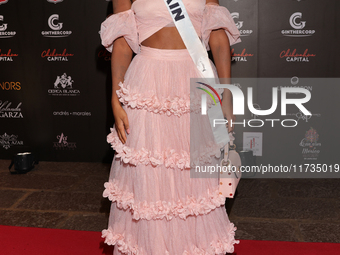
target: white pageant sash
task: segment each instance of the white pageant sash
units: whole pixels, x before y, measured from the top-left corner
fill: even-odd
[[[205,78],[206,83],[214,87],[215,81],[215,76],[205,47],[199,38],[187,12],[182,0],[164,0],[165,3],[177,29],[191,57],[201,74],[202,78]],[[214,137],[217,144],[221,144],[222,149],[229,141],[229,137],[227,128],[224,124],[214,125],[214,119],[224,120],[223,112],[222,111],[221,106],[218,102],[217,104],[211,106],[207,111]],[[213,80],[214,84],[211,84]]]

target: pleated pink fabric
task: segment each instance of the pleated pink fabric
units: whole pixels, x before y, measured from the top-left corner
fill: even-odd
[[[138,25],[142,19],[136,22],[138,14],[131,10],[110,16],[102,25],[101,34],[103,45],[109,49],[116,38],[124,36],[131,48],[137,52],[126,73],[124,82],[119,84],[120,89],[116,92],[128,116],[131,131],[125,144],[121,144],[114,127],[106,138],[116,152],[111,168],[109,181],[104,184],[105,188],[103,195],[113,202],[111,208],[108,228],[102,231],[102,236],[108,245],[115,245],[114,254],[165,255],[203,255],[232,253],[239,240],[234,239],[236,228],[230,221],[224,207],[225,198],[218,193],[218,180],[214,178],[190,178],[190,168],[195,165],[218,164],[220,156],[220,146],[215,143],[208,119],[200,115],[200,105],[190,104],[191,98],[200,98],[200,90],[190,93],[190,78],[200,76],[187,50],[171,50],[157,49],[141,46],[138,38],[142,33]],[[155,1],[137,0],[131,8],[137,8],[137,4],[145,3],[145,9],[150,8],[149,3]],[[195,148],[195,161],[190,161],[190,148]],[[166,9],[163,25],[168,25],[168,14]],[[198,127],[190,134],[190,124]],[[138,34],[128,23],[136,24]],[[205,8],[202,1],[201,22]],[[231,37],[238,41],[236,31]],[[183,1],[189,11],[187,4],[195,1]],[[191,135],[200,139],[190,139]],[[225,28],[231,26],[224,23]],[[156,0],[164,5],[161,0]],[[143,7],[138,5],[138,10]]]

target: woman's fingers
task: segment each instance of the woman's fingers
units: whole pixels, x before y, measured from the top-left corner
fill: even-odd
[[[128,118],[126,114],[123,120],[124,126],[124,127],[127,133],[127,134],[131,134],[130,133],[129,123]]]
[[[122,143],[125,144],[127,139],[126,133],[130,133],[128,117],[124,109],[120,106],[121,107],[114,107],[113,109],[113,113],[115,117],[115,127],[119,138]]]
[[[118,136],[120,140],[124,145],[127,139],[126,136],[124,123],[122,119],[119,119],[114,122],[117,124],[115,124]]]

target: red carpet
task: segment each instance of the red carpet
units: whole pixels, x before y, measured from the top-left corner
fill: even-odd
[[[106,246],[103,242],[100,232],[66,230],[54,229],[0,226],[0,254],[5,255],[93,255],[112,254],[112,247]],[[317,255],[322,254],[333,255],[340,254],[340,244],[328,243],[311,243],[291,242],[269,241],[240,240],[240,244],[235,245],[235,252],[233,255],[306,255]]]

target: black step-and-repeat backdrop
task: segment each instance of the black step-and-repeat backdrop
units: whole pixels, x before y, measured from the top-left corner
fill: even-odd
[[[110,100],[111,92],[110,55],[100,43],[99,31],[101,22],[112,12],[112,2],[105,0],[0,0],[0,159],[12,158],[14,153],[27,150],[36,152],[40,160],[63,161],[111,161],[114,152],[106,142],[106,137],[113,122]],[[340,20],[337,16],[340,10],[340,3],[335,0],[220,0],[220,4],[228,8],[241,33],[242,42],[232,47],[232,76],[241,78],[270,77],[287,77],[291,86],[298,86],[298,82],[304,77],[338,77],[340,68],[339,60],[339,34]],[[330,133],[321,123],[321,116],[313,116],[307,119],[301,116],[299,130],[295,132],[296,160],[319,158],[321,150],[325,153],[332,148],[336,150],[335,138],[340,135]],[[290,149],[292,145],[287,143],[287,131],[276,134],[281,130],[255,129],[239,126],[235,132],[238,148],[253,149],[259,160],[271,157]],[[271,98],[257,96],[257,107],[265,109],[271,102]],[[317,148],[311,148],[300,141],[308,139],[315,142]],[[329,92],[324,91],[320,98],[327,100]],[[333,90],[332,94],[340,94],[340,87]],[[316,141],[322,141],[322,150],[318,147]]]

